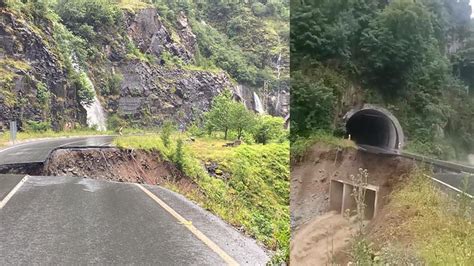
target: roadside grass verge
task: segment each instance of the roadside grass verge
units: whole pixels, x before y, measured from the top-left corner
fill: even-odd
[[[326,133],[322,131],[318,131],[307,137],[299,137],[291,143],[291,161],[298,161],[299,158],[304,155],[309,148],[316,143],[321,142],[337,148],[355,148],[356,146],[354,142],[350,140],[336,137],[331,134]]]
[[[473,204],[472,199],[461,196],[457,198],[453,198],[443,193],[424,175],[424,171],[416,170],[412,175],[410,180],[397,190],[392,193],[390,202],[384,209],[386,215],[382,218],[384,223],[371,239],[378,243],[383,238],[383,242],[376,245],[384,247],[377,252],[371,251],[378,262],[385,264],[397,264],[406,263],[407,258],[411,257],[410,263],[420,263],[430,265],[474,265],[474,229],[472,208]]]
[[[167,160],[182,164],[183,172],[196,183],[201,193],[194,193],[187,190],[183,190],[171,183],[168,187],[183,194],[236,227],[241,228],[249,235],[254,237],[268,248],[275,251],[273,262],[283,262],[288,260],[290,232],[289,205],[289,142],[263,145],[249,145],[243,144],[237,147],[222,147],[224,140],[205,138],[198,138],[193,141],[185,141],[184,150],[179,163],[177,153],[177,138],[186,139],[185,135],[172,135],[171,144],[166,147],[159,135],[146,135],[144,136],[124,136],[116,138],[115,143],[118,147],[148,150],[159,150]],[[228,173],[229,177],[211,176],[204,166],[206,162],[215,162],[222,171]]]

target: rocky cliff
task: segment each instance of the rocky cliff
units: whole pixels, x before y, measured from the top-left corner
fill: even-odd
[[[84,88],[89,83],[98,100],[98,108],[102,107],[108,116],[148,126],[159,125],[166,119],[171,119],[183,124],[187,124],[200,118],[203,112],[208,110],[213,98],[226,88],[234,91],[235,98],[245,103],[249,109],[284,116],[288,113],[288,103],[289,95],[287,86],[279,91],[266,92],[246,86],[239,86],[228,73],[220,69],[209,70],[195,65],[195,59],[198,48],[196,37],[184,12],[177,13],[174,21],[162,18],[156,8],[150,7],[133,10],[124,10],[120,22],[106,27],[97,28],[93,38],[87,39],[83,43],[87,56],[78,56],[82,53],[72,40],[75,33],[47,16],[26,14],[6,7],[0,9],[0,120],[4,127],[8,121],[14,119],[20,121],[20,127],[28,121],[33,121],[50,123],[55,130],[87,125],[87,113],[89,109],[81,99]],[[81,82],[81,72],[87,80]]]
[[[68,85],[68,80],[66,71],[54,49],[56,43],[48,36],[52,36],[47,24],[44,29],[40,29],[27,22],[21,15],[12,13],[5,9],[0,9],[0,127],[12,118],[19,121],[30,120],[44,120],[50,118],[55,129],[67,119],[78,120],[79,112],[72,111],[79,109],[75,96],[75,91],[73,87]]]

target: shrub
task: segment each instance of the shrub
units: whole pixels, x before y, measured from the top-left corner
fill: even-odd
[[[175,153],[174,158],[174,162],[175,162],[178,169],[182,171],[184,166],[184,150],[183,146],[184,144],[182,139],[181,138],[177,140],[177,144]]]
[[[81,72],[78,76],[77,74],[73,79],[73,82],[76,89],[77,96],[79,101],[82,105],[89,105],[93,103],[95,95],[95,93],[93,85],[85,72]]]
[[[45,132],[51,128],[51,125],[49,121],[42,121],[44,122],[39,121],[35,121],[29,120],[28,122],[27,120],[25,127],[25,131],[30,132]]]
[[[36,95],[39,102],[43,105],[48,105],[50,100],[51,95],[50,92],[46,86],[43,82],[38,82],[36,85],[37,89],[37,93]]]
[[[117,114],[112,114],[107,117],[107,128],[114,130],[114,129],[118,129],[128,126],[128,122]]]
[[[170,139],[171,134],[176,130],[176,127],[172,121],[171,121],[168,120],[164,122],[160,132],[160,137],[165,147],[169,148],[171,142]]]
[[[272,140],[280,140],[285,135],[284,124],[284,119],[280,117],[275,117],[268,115],[264,115],[257,118],[257,124],[255,128],[254,135],[255,140],[257,143],[266,144]]]

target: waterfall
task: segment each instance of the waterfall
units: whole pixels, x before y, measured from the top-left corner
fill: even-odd
[[[244,96],[243,91],[242,84],[241,86],[240,84],[235,87],[235,94],[239,97],[241,101],[244,105],[244,106],[248,106],[246,104],[246,100]]]
[[[468,156],[468,160],[469,164],[474,165],[474,154],[469,154]]]
[[[280,51],[277,61],[277,77],[278,81],[280,79],[281,69],[281,53]]]
[[[99,131],[107,131],[106,124],[106,116],[102,106],[97,96],[97,93],[95,89],[94,85],[87,74],[87,81],[91,86],[93,88],[94,94],[93,102],[88,105],[82,104],[82,105],[86,111],[87,115],[87,125],[90,127],[95,127]],[[77,61],[77,58],[75,54],[72,54],[71,58],[71,64],[76,73],[79,74],[83,71]]]
[[[99,100],[98,99],[96,94],[95,93],[94,98],[92,104],[83,106],[86,110],[87,114],[87,123],[89,127],[96,127],[98,131],[105,131],[107,130],[106,125],[106,118],[105,113],[103,109]]]
[[[265,112],[264,108],[260,99],[260,98],[256,92],[253,92],[253,96],[255,105],[254,108],[255,106],[255,111],[260,114],[264,114]]]
[[[278,86],[278,91],[276,97],[275,111],[278,115],[281,105],[281,99],[280,101],[281,93],[281,87],[279,83]],[[276,67],[277,69],[277,79],[279,82],[281,75],[281,66],[282,54],[281,49],[278,56]],[[278,43],[280,47],[280,45],[281,41],[279,37],[278,38]]]

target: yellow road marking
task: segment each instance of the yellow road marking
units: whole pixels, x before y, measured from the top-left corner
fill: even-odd
[[[26,180],[28,176],[26,174],[26,176],[22,178],[18,184],[5,196],[3,200],[0,201],[0,209],[2,209],[10,199],[18,190]]]
[[[168,212],[174,217],[189,230],[200,240],[216,253],[229,265],[239,265],[233,258],[224,251],[216,244],[200,231],[195,227],[194,227],[190,221],[188,221],[168,205],[154,194],[140,184],[135,184],[151,198],[155,201],[164,209]]]

